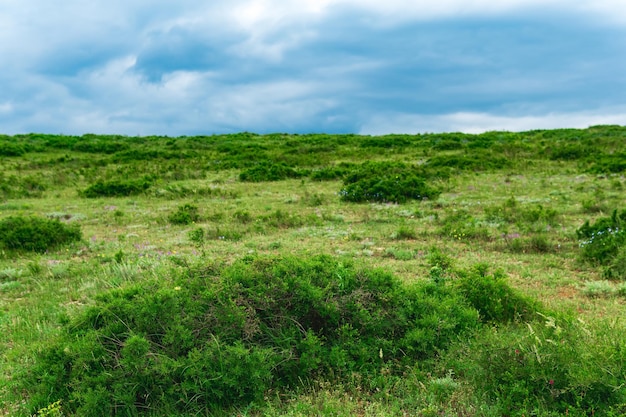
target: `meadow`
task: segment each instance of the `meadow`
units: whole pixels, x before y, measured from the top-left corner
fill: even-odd
[[[15,416],[408,416],[626,416],[626,126],[595,126],[585,129],[377,136],[314,134],[240,134],[182,137],[71,136],[32,134],[0,137],[0,415]]]

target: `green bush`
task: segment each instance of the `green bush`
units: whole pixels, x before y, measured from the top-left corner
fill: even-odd
[[[538,305],[534,302],[518,293],[508,285],[502,272],[498,271],[489,275],[486,264],[477,264],[473,270],[461,272],[457,283],[460,291],[474,308],[478,309],[482,321],[500,323],[507,323],[532,318],[538,309]]]
[[[626,224],[626,209],[619,213],[615,209],[611,216],[598,219],[593,225],[587,220],[576,232],[580,242],[581,253],[584,260],[601,265],[606,265],[610,263],[618,253],[620,249],[626,245],[626,231],[624,227]]]
[[[195,222],[199,220],[200,218],[197,206],[189,204],[185,204],[178,207],[177,211],[169,215],[168,219],[170,223],[178,225],[187,225]]]
[[[264,161],[242,171],[239,176],[240,181],[249,182],[260,182],[277,181],[292,178],[300,178],[303,174],[288,166],[284,163],[279,162],[277,163]]]
[[[41,351],[36,360],[19,378],[21,388],[30,393],[28,404],[31,413],[55,401],[61,400],[69,413],[79,415],[207,415],[221,408],[261,401],[266,391],[299,386],[306,378],[352,378],[355,374],[378,376],[382,367],[392,374],[400,375],[419,361],[423,366],[442,352],[463,332],[476,327],[478,316],[451,288],[425,283],[408,286],[382,270],[356,270],[350,265],[325,256],[310,259],[286,258],[246,258],[226,267],[213,264],[191,267],[187,271],[169,279],[164,277],[107,293],[99,297],[98,302],[64,324],[58,340]]]
[[[342,200],[352,202],[384,202],[401,203],[411,200],[435,199],[440,193],[438,189],[427,184],[422,172],[415,167],[399,163],[373,163],[369,162],[362,165],[344,178],[344,186],[339,193]]]
[[[15,216],[11,216],[0,220],[0,246],[10,250],[22,250],[42,253],[55,248],[61,245],[74,241],[80,240],[82,236],[78,225],[67,225],[61,222],[57,219],[50,219],[35,217]]]
[[[12,157],[17,156],[21,156],[25,154],[27,150],[22,144],[18,144],[6,141],[0,141],[0,156]]]
[[[80,195],[87,198],[110,197],[122,197],[140,194],[149,189],[152,184],[150,180],[145,178],[140,180],[121,180],[99,181],[93,184],[84,190],[80,192]]]

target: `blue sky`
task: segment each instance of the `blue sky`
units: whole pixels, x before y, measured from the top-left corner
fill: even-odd
[[[362,0],[215,0],[208,2],[192,0],[66,0],[62,3],[39,0],[0,0],[0,133],[12,134],[34,132],[73,134],[98,133],[133,135],[192,135],[246,131],[303,133],[316,132],[378,134],[459,131],[520,130],[612,124],[626,125],[626,11],[621,0],[440,0],[436,1]]]

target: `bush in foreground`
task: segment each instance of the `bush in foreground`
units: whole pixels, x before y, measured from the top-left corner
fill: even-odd
[[[66,414],[83,416],[132,415],[143,413],[163,415],[206,414],[220,409],[261,400],[268,389],[293,389],[309,378],[349,378],[355,374],[378,375],[382,369],[399,376],[418,362],[425,366],[442,352],[462,333],[478,326],[478,314],[450,287],[430,283],[408,286],[384,271],[361,271],[324,256],[306,260],[291,258],[252,258],[240,260],[227,267],[212,265],[194,269],[172,279],[161,279],[114,291],[100,297],[96,305],[89,308],[66,324],[58,341],[43,351],[32,368],[22,380],[24,389],[30,393],[30,413],[61,399]]]
[[[78,225],[67,225],[61,222],[57,219],[49,219],[32,216],[28,217],[24,216],[11,216],[0,220],[0,247],[12,250],[21,250],[42,253],[67,243],[81,239],[81,232]]]

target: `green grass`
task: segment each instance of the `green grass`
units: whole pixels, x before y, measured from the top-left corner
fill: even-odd
[[[516,133],[492,132],[481,135],[440,134],[436,135],[361,137],[354,135],[236,135],[173,138],[153,137],[23,135],[11,137],[12,148],[0,157],[0,221],[16,216],[46,218],[80,229],[83,237],[36,253],[4,248],[0,257],[0,415],[29,415],[38,411],[23,406],[36,389],[20,386],[21,375],[36,367],[38,355],[61,339],[65,323],[78,317],[110,291],[175,280],[197,266],[210,263],[230,265],[245,259],[273,259],[291,257],[307,261],[321,255],[364,271],[384,270],[408,286],[434,282],[462,295],[486,318],[508,311],[508,319],[464,335],[425,362],[415,361],[398,373],[384,367],[341,374],[329,369],[303,377],[287,385],[272,385],[252,401],[212,410],[215,414],[261,416],[363,415],[378,416],[424,415],[563,415],[624,415],[626,390],[615,378],[625,375],[626,325],[618,318],[626,314],[622,261],[626,250],[621,247],[608,266],[587,261],[576,232],[588,221],[591,226],[624,209],[624,172],[614,156],[626,152],[626,127],[600,126],[589,128]],[[389,166],[410,170],[411,181],[402,184],[424,184],[436,191],[430,199],[386,198],[360,203],[343,200],[340,192],[363,175],[366,160],[384,174]],[[520,308],[489,304],[490,295],[509,300],[533,300],[545,316],[520,314]],[[393,182],[376,180],[376,169],[370,169],[362,189],[393,190]],[[262,166],[270,166],[295,175],[262,176]],[[484,294],[469,291],[481,278],[489,290]],[[516,367],[515,348],[524,353],[525,366]],[[75,409],[63,399],[57,411],[65,414]],[[85,198],[84,193],[95,184],[98,198]],[[149,411],[148,415],[169,415],[166,407]],[[556,337],[547,322],[562,328]],[[37,402],[50,406],[61,397]],[[508,373],[512,379],[489,377]]]

